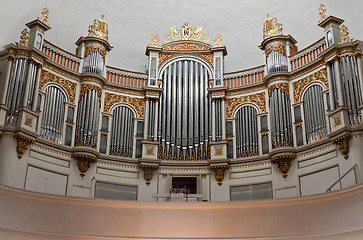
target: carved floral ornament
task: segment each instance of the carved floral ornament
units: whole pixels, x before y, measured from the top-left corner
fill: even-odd
[[[293,83],[293,87],[294,101],[295,103],[299,102],[299,97],[300,99],[303,90],[308,84],[314,81],[320,81],[324,83],[327,89],[329,88],[327,74],[327,69],[325,68],[315,73],[300,80]]]
[[[352,40],[349,36],[349,32],[347,27],[343,24],[342,24],[340,28],[340,35],[341,39],[339,43],[340,44],[352,42],[354,41],[353,37]]]
[[[109,93],[107,93],[105,94],[104,105],[104,111],[107,112],[108,112],[113,105],[117,103],[127,103],[133,106],[135,109],[139,118],[143,118],[144,116],[144,99],[140,98],[130,97],[121,95],[117,95]]]
[[[97,44],[98,45],[94,44],[93,45],[95,46],[91,46],[91,45],[86,47],[85,50],[85,56],[83,57],[87,57],[90,54],[95,52],[99,52],[104,60],[105,60],[106,52],[107,51],[103,50],[105,48],[101,45]]]
[[[272,51],[276,51],[284,55],[285,56],[287,55],[286,51],[286,47],[281,45],[276,45],[271,47],[267,49],[266,49],[265,53],[266,57],[267,58]]]
[[[191,27],[186,21],[181,28],[177,28],[176,26],[172,27],[170,27],[170,33],[165,35],[166,39],[165,41],[164,39],[164,44],[171,42],[182,40],[192,40],[207,43],[208,45],[209,41],[206,35],[203,30],[203,27],[200,27],[196,26],[195,28]]]
[[[96,91],[97,91],[98,97],[99,97],[99,101],[101,101],[101,99],[102,89],[100,87],[90,84],[84,84],[81,86],[80,95],[79,99],[82,99],[85,94],[90,90],[92,89]]]
[[[178,44],[174,44],[164,47],[163,50],[174,51],[199,51],[210,50],[210,48],[206,46],[200,44],[194,43],[180,43]]]
[[[42,70],[39,82],[39,90],[42,90],[43,86],[47,83],[50,82],[54,82],[59,84],[66,90],[69,97],[71,103],[74,103],[77,84],[70,81],[57,76],[51,73],[44,70]]]
[[[160,66],[167,60],[172,57],[181,56],[185,56],[182,54],[176,54],[164,53],[160,53],[159,56],[159,66]],[[195,56],[203,58],[206,60],[213,66],[213,54],[211,53],[203,53],[201,54],[188,54],[188,56]]]
[[[24,46],[29,46],[28,42],[29,38],[29,32],[27,28],[24,28],[21,33],[20,40],[17,44],[16,42],[17,45]]]
[[[262,112],[266,112],[266,104],[265,93],[263,92],[259,93],[257,93],[252,95],[244,96],[239,97],[235,98],[226,99],[226,109],[227,113],[226,116],[227,118],[231,118],[234,111],[240,104],[250,102],[257,104]]]
[[[289,88],[288,83],[276,83],[278,84],[274,84],[269,87],[268,90],[269,97],[270,97],[272,93],[272,89],[273,90],[277,88],[281,90],[285,95],[288,98],[290,98]]]

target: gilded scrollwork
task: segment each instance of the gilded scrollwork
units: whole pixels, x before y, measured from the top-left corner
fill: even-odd
[[[108,41],[108,33],[109,35],[108,29],[108,25],[104,20],[104,15],[102,14],[100,19],[99,20],[95,19],[93,25],[91,25],[89,26],[88,35],[90,37],[94,37],[102,39]]]
[[[71,103],[74,103],[75,99],[76,89],[77,84],[70,81],[57,76],[51,73],[44,70],[42,70],[39,82],[39,90],[42,90],[43,86],[47,83],[50,82],[54,82],[60,84],[67,92]]]
[[[243,103],[251,102],[257,104],[262,112],[265,112],[266,110],[266,104],[265,93],[263,92],[259,93],[258,93],[246,96],[243,96],[235,98],[226,99],[226,109],[227,113],[226,116],[227,118],[231,118],[234,111],[237,106]]]
[[[164,44],[171,42],[182,40],[191,40],[198,41],[206,43],[209,43],[209,39],[208,41],[207,36],[203,31],[203,27],[200,27],[196,26],[195,28],[191,27],[186,21],[181,28],[177,28],[176,26],[172,27],[170,27],[170,33],[166,35],[165,34],[166,40],[164,40]]]
[[[159,58],[159,66],[161,66],[163,62],[164,62],[168,59],[174,56],[181,56],[181,54],[174,54],[164,53],[160,53]],[[192,56],[196,56],[201,57],[208,61],[212,66],[213,64],[213,54],[211,53],[203,53],[199,54],[189,54]]]
[[[264,24],[263,31],[263,39],[266,39],[270,37],[277,36],[283,36],[285,35],[282,30],[283,30],[282,25],[280,22],[279,24],[276,17],[272,18],[270,18],[270,15],[268,11],[267,15],[267,19]]]
[[[272,51],[276,51],[286,56],[286,47],[281,45],[276,45],[271,47],[267,49],[266,49],[265,53],[266,55],[266,59]]]
[[[121,103],[119,102],[127,103],[133,106],[137,112],[138,116],[138,117],[143,118],[144,116],[144,99],[140,98],[131,97],[120,95],[110,94],[112,93],[107,93],[105,94],[104,105],[104,111],[107,112],[108,112],[111,107],[116,103]]]
[[[276,83],[278,84],[274,84],[269,87],[268,90],[269,97],[271,96],[272,90],[276,89],[277,88],[281,90],[286,96],[288,98],[290,98],[289,87],[288,83]]]
[[[95,85],[91,84],[84,84],[81,86],[80,95],[79,99],[82,99],[85,94],[90,90],[92,89],[96,91],[97,91],[98,96],[101,102],[101,99],[102,89],[99,87]]]
[[[104,60],[105,58],[106,52],[103,50],[97,47],[86,47],[85,50],[85,57],[86,57],[90,54],[95,52],[99,52]]]
[[[296,103],[300,101],[299,100],[301,94],[303,90],[310,82],[317,81],[322,81],[325,85],[327,89],[329,88],[327,74],[327,70],[325,69],[323,69],[315,73],[300,80],[293,83],[294,102]]]
[[[164,47],[163,50],[178,51],[198,51],[209,50],[210,48],[206,46],[200,44],[192,43],[178,43],[180,44],[175,44]]]

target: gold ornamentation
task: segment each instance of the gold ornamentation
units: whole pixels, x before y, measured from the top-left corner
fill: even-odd
[[[29,32],[27,28],[24,28],[21,33],[19,44],[18,42],[17,45],[24,46],[29,46],[28,42],[29,38]]]
[[[123,102],[123,103],[127,103],[133,106],[135,109],[137,113],[139,118],[143,118],[144,116],[144,99],[142,98],[137,98],[120,95],[110,94],[112,93],[107,93],[105,94],[104,105],[104,111],[107,112],[108,112],[111,107],[116,103]]]
[[[153,170],[157,168],[157,166],[151,166],[143,165],[142,167],[144,171],[144,179],[146,180],[146,184],[149,185],[151,180],[152,180],[153,174]]]
[[[279,169],[283,175],[284,178],[288,177],[287,176],[287,172],[288,172],[291,165],[292,160],[293,160],[297,157],[293,155],[282,155],[284,156],[279,156],[272,158],[271,162],[274,164],[277,164]]]
[[[101,99],[102,89],[99,87],[95,85],[91,84],[83,84],[81,87],[79,99],[80,101],[86,93],[90,90],[93,89],[93,90],[97,91],[98,96],[100,101],[101,101]]]
[[[281,31],[283,30],[282,25],[282,24],[277,22],[277,17],[271,18],[270,17],[269,11],[267,14],[267,19],[264,24],[263,31],[263,39],[266,39],[270,37],[277,36],[285,36],[285,34]]]
[[[246,96],[242,96],[237,98],[232,98],[226,99],[226,108],[227,112],[226,117],[231,119],[233,112],[237,106],[243,103],[251,102],[257,104],[262,112],[265,112],[266,110],[266,104],[265,93],[263,92],[259,93],[258,93]]]
[[[160,53],[159,58],[159,66],[168,59],[174,56],[180,56],[183,54],[174,54],[164,53]],[[213,66],[213,54],[211,53],[204,53],[202,54],[190,54],[190,56],[196,56],[204,58],[206,60]]]
[[[150,155],[153,156],[154,154],[154,148],[152,147],[146,147],[146,155]]]
[[[83,57],[87,57],[90,54],[95,52],[99,52],[104,60],[105,60],[105,58],[106,52],[103,50],[97,47],[86,47],[85,50],[85,56]]]
[[[334,122],[335,126],[336,127],[340,125],[341,125],[342,121],[341,123],[341,119],[339,115],[338,117],[334,118]]]
[[[27,149],[27,147],[28,145],[33,143],[35,141],[27,137],[20,135],[18,135],[17,138],[18,143],[17,147],[17,151],[18,153],[17,155],[19,159],[20,159]]]
[[[151,47],[159,47],[159,38],[157,34],[158,33],[154,33],[152,36],[151,40],[152,42],[152,43],[148,45]]]
[[[30,127],[32,127],[32,125],[33,119],[28,117],[25,117],[25,119],[24,124]]]
[[[340,44],[346,43],[353,42],[354,39],[351,39],[349,36],[348,28],[343,24],[342,24],[340,28],[340,33],[341,39],[339,43]]]
[[[38,18],[40,21],[48,26],[49,26],[48,19],[49,15],[49,11],[48,8],[43,8],[42,13],[41,11],[42,17],[38,17]]]
[[[196,54],[202,57],[208,61],[213,65],[213,54]]]
[[[223,148],[221,147],[215,147],[215,155],[218,156],[223,155]]]
[[[218,32],[215,36],[214,43],[215,41],[214,47],[221,47],[225,45],[221,43],[222,39],[222,37],[220,33]]]
[[[163,79],[158,79],[157,84],[159,86],[163,83]]]
[[[346,160],[349,156],[348,154],[349,152],[349,142],[351,138],[351,135],[346,134],[338,138],[333,140],[333,143],[339,146],[339,149],[343,155]]]
[[[159,58],[159,66],[166,60],[172,56],[174,55],[172,54],[160,53]]]
[[[225,169],[228,167],[225,165],[218,165],[216,166],[211,166],[210,168],[215,171],[215,177],[218,183],[218,185],[222,185],[224,178]]]
[[[203,27],[198,27],[192,28],[188,23],[184,23],[182,27],[180,28],[175,27],[177,26],[171,27],[170,28],[170,33],[166,35],[165,34],[166,40],[164,40],[164,44],[171,42],[182,40],[191,40],[203,42],[208,44],[209,40],[206,39],[207,35],[202,31]]]
[[[209,84],[213,86],[214,86],[214,79],[209,79]],[[224,93],[224,92],[223,91],[223,93]]]
[[[271,85],[268,89],[269,97],[271,96],[272,90],[276,89],[277,88],[281,90],[286,96],[288,98],[290,98],[289,89],[288,83],[279,83]]]
[[[70,81],[57,76],[44,70],[42,70],[39,82],[39,90],[42,90],[43,86],[47,83],[50,82],[54,82],[60,84],[67,92],[71,103],[74,103],[77,84]]]
[[[327,69],[325,68],[311,75],[293,83],[293,87],[294,101],[295,103],[299,102],[299,99],[303,89],[311,82],[316,81],[322,81],[325,85],[327,89],[329,88],[327,74]]]
[[[323,22],[326,18],[327,20],[327,15],[325,5],[322,3],[321,2],[319,9],[319,14],[321,18],[319,21],[319,23]]]
[[[178,43],[180,44],[175,44],[164,47],[163,50],[174,51],[198,51],[209,50],[210,48],[206,46],[200,44],[192,43]]]
[[[102,39],[108,41],[108,24],[102,19],[104,19],[104,15],[102,14],[100,19],[99,20],[95,19],[93,25],[91,25],[89,26],[88,35],[90,37],[94,37]]]
[[[84,177],[86,172],[87,172],[90,167],[91,163],[92,163],[96,162],[96,158],[88,155],[78,154],[74,156],[77,161],[77,164],[78,168],[81,173],[79,174],[83,177]]]
[[[281,45],[276,45],[271,47],[267,49],[266,49],[265,53],[266,57],[267,58],[272,51],[276,51],[284,55],[285,57],[286,55],[286,47]]]

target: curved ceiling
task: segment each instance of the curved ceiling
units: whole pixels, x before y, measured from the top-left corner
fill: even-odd
[[[2,2],[2,9],[6,9],[0,16],[0,46],[19,40],[20,33],[26,23],[38,17],[43,7],[48,7],[50,12],[48,21],[52,28],[47,34],[46,38],[53,43],[71,52],[75,52],[75,42],[82,35],[86,35],[88,28],[95,18],[100,18],[101,14],[105,14],[105,20],[109,25],[109,42],[114,47],[108,58],[108,65],[130,70],[145,72],[146,57],[144,54],[145,48],[151,41],[151,36],[154,32],[158,33],[161,42],[169,31],[169,26],[180,26],[186,21],[192,26],[203,26],[212,44],[217,31],[221,33],[229,54],[226,58],[225,65],[225,72],[235,71],[248,68],[263,64],[263,53],[258,47],[262,40],[262,27],[268,10],[272,17],[277,17],[279,22],[283,24],[284,32],[293,36],[298,42],[299,50],[314,42],[323,36],[323,30],[316,25],[319,19],[318,11],[320,2],[313,0],[296,1],[286,0],[246,0],[242,1],[198,0],[175,1],[171,0],[140,0],[136,1],[118,0],[99,1],[95,0],[80,0],[76,1],[68,0],[13,0]],[[363,21],[361,21],[361,10],[363,6],[363,0],[350,0],[346,2],[339,0],[322,0],[326,6],[328,15],[332,15],[346,20],[346,24],[350,32],[350,36],[356,39],[363,39]]]

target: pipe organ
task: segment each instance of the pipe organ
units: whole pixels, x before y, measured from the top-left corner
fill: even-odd
[[[77,146],[88,146],[92,148],[96,148],[98,133],[98,125],[100,113],[100,99],[97,90],[89,89],[80,100],[78,104],[78,109],[76,127],[76,137],[75,141]]]
[[[130,108],[124,106],[116,107],[113,113],[112,128],[111,133],[110,154],[120,156],[128,157],[132,157],[133,153],[134,133],[134,114]]]
[[[326,123],[325,110],[323,100],[322,87],[318,85],[314,85],[309,87],[304,94],[303,100],[304,102],[305,129],[306,135],[306,142],[309,143],[324,138],[327,132]]]
[[[73,173],[76,165],[82,177],[89,172],[99,179],[113,179],[114,183],[139,185],[141,176],[147,181],[141,188],[163,190],[172,176],[181,175],[191,177],[198,176],[198,184],[215,192],[224,187],[242,184],[249,172],[265,171],[255,179],[274,179],[272,168],[278,168],[289,183],[298,190],[299,186],[294,185],[302,168],[308,168],[307,164],[292,164],[292,161],[301,161],[302,156],[321,151],[321,156],[349,157],[350,138],[356,146],[362,130],[363,82],[361,41],[352,41],[347,34],[341,19],[329,16],[318,24],[330,38],[323,37],[303,50],[298,51],[295,38],[282,32],[282,25],[268,15],[263,31],[263,40],[259,47],[264,53],[264,65],[231,73],[224,73],[224,59],[227,55],[227,49],[222,43],[221,33],[216,34],[214,45],[210,43],[201,27],[193,27],[186,23],[180,28],[172,27],[163,44],[159,44],[158,34],[153,34],[152,43],[147,46],[148,66],[147,72],[135,72],[107,66],[107,57],[112,47],[108,41],[108,26],[102,18],[89,27],[88,35],[78,38],[76,54],[69,53],[44,39],[46,31],[50,29],[45,16],[27,24],[31,31],[23,30],[20,43],[7,45],[0,55],[0,134],[12,135],[17,140],[4,146],[0,140],[0,150],[11,144],[17,144],[17,157],[27,159],[38,153],[23,154],[34,148],[47,148],[51,154],[58,152],[61,157],[56,157],[65,170],[60,174],[65,176]],[[75,186],[94,186],[88,178],[80,179],[72,176],[71,180],[77,179]],[[285,191],[286,185],[276,186],[274,190]],[[65,163],[76,160],[78,165]],[[224,178],[229,180],[228,184],[223,185]],[[289,173],[289,167],[297,168]],[[337,149],[338,154],[329,154]],[[153,173],[157,172],[157,182]]]
[[[65,97],[61,90],[57,87],[51,86],[46,89],[45,94],[46,92],[45,102],[40,131],[40,136],[47,139],[60,143],[61,143],[62,132],[64,120],[65,102]]]
[[[208,81],[211,75],[205,65],[198,61],[185,59],[174,62],[165,67],[161,74],[163,81],[162,87],[163,91],[161,95],[159,109],[158,140],[162,149],[161,159],[168,160],[199,160],[208,155],[208,143],[212,140],[211,127],[211,101],[207,89],[210,85]]]

